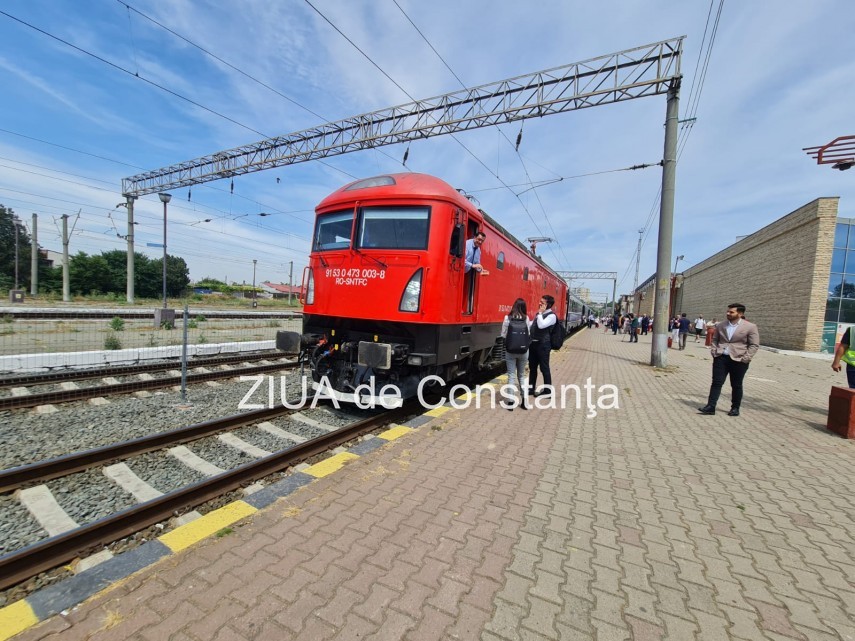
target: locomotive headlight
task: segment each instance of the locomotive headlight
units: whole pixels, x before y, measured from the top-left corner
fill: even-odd
[[[315,285],[314,281],[313,270],[309,268],[308,276],[307,289],[306,300],[306,304],[314,304],[315,290]]]
[[[402,295],[399,307],[399,311],[408,312],[416,312],[419,310],[423,268],[419,268],[413,275],[408,282]]]

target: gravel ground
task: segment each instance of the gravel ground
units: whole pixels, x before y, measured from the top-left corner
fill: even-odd
[[[2,495],[0,499],[0,556],[32,544],[47,537],[47,532],[42,529],[26,508],[22,506],[18,500],[11,495]]]
[[[188,389],[189,408],[180,409],[180,391],[157,392],[145,399],[129,395],[111,398],[108,405],[94,406],[84,402],[63,404],[56,413],[40,414],[30,410],[0,413],[0,468],[9,468],[78,451],[106,445],[224,416],[241,413],[238,406],[254,382],[233,380],[214,387],[205,384],[195,385]],[[135,499],[103,474],[102,467],[50,481],[46,484],[60,505],[72,519],[83,525],[135,504]],[[158,491],[166,493],[201,480],[203,475],[192,470],[164,451],[145,454],[125,461],[132,471]],[[0,554],[16,550],[44,539],[47,535],[12,493],[0,496]],[[253,457],[229,446],[213,436],[185,444],[192,452],[221,469],[227,470],[252,461]],[[274,436],[253,425],[233,430],[236,436],[263,449],[273,452],[295,445],[292,441]],[[350,413],[344,406],[340,411],[320,406],[301,413],[322,424],[339,427],[369,416],[368,412]],[[283,416],[272,421],[275,426],[307,439],[327,434],[326,430]],[[300,390],[301,379],[292,372],[285,379],[287,397],[295,402]],[[266,384],[252,397],[254,403],[266,403],[268,396]],[[278,375],[274,380],[278,399],[280,381]]]

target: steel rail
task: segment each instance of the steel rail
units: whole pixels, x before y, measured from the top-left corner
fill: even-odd
[[[175,369],[181,363],[173,361],[169,362],[161,361],[157,363],[152,363],[79,369],[65,369],[42,373],[14,376],[0,377],[0,389],[9,387],[46,384],[69,381],[130,375],[155,371]],[[207,367],[233,363],[250,362],[261,360],[269,360],[286,358],[282,352],[261,352],[242,355],[219,356],[215,358],[195,359],[188,362],[188,367]]]
[[[193,441],[220,432],[251,424],[265,421],[293,411],[280,406],[210,420],[155,434],[105,446],[68,454],[38,462],[0,471],[0,493],[14,491],[26,485],[38,483],[88,469],[98,465],[125,459],[169,446]]]
[[[60,566],[88,551],[99,548],[161,521],[185,509],[191,509],[217,497],[347,442],[382,425],[410,415],[420,406],[416,403],[407,403],[401,408],[361,421],[279,452],[122,511],[76,529],[0,557],[0,590],[6,589],[30,578],[41,572]]]
[[[13,396],[0,399],[0,411],[45,405],[55,403],[63,403],[110,395],[123,394],[139,391],[181,385],[181,376],[172,376],[148,381],[137,381],[126,383],[111,384],[94,387],[40,393],[22,396]],[[196,383],[242,375],[262,373],[296,368],[297,362],[258,365],[246,368],[203,373],[187,374],[186,383]]]

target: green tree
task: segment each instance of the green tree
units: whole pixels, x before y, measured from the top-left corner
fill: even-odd
[[[15,246],[16,242],[15,223],[16,216],[13,210],[0,204],[0,290],[13,289],[15,282]],[[31,238],[26,226],[23,221],[19,221],[17,230],[19,287],[23,289],[30,289],[31,281]],[[38,264],[39,278],[39,290],[44,291],[50,291],[56,288],[57,282],[55,272],[46,258],[40,255]],[[58,284],[61,291],[61,269]]]

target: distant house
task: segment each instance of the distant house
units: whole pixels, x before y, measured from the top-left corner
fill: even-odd
[[[271,295],[275,299],[287,299],[290,295],[295,299],[299,298],[300,286],[283,284],[272,283],[265,281],[260,284],[260,288],[265,292]]]

